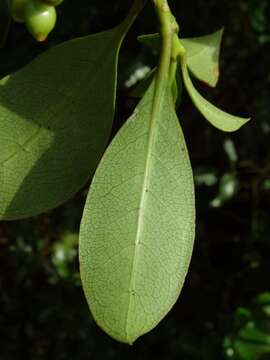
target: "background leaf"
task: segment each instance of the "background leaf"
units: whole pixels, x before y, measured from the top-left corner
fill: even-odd
[[[243,118],[232,115],[225,112],[221,110],[209,102],[199,94],[199,93],[195,88],[190,78],[185,60],[182,60],[182,71],[184,83],[187,90],[194,104],[204,117],[214,126],[220,130],[227,132],[237,131],[238,129],[250,120],[249,118]]]
[[[259,294],[250,308],[238,308],[235,312],[233,318],[233,332],[224,339],[224,349],[228,359],[237,360],[251,360],[268,359],[270,354],[270,335],[269,331],[270,327],[270,292]]]
[[[165,315],[174,304],[182,288],[189,264],[193,246],[195,221],[194,206],[193,177],[184,138],[175,113],[171,90],[168,90],[160,105],[160,110],[155,117],[152,112],[155,90],[153,84],[131,117],[116,136],[103,158],[95,176],[87,201],[81,226],[80,241],[80,262],[83,287],[93,315],[100,327],[113,337],[122,342],[132,343],[136,338],[152,329]]]
[[[95,169],[109,138],[114,113],[118,51],[123,37],[127,29],[127,23],[112,30],[64,43],[46,52],[20,71],[9,77],[0,90],[0,214],[1,219],[12,219],[32,216],[54,207],[68,199],[84,184]]]

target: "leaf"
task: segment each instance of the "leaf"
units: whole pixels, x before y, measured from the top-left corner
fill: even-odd
[[[182,45],[185,49],[187,54],[187,64],[189,69],[193,74],[196,77],[200,80],[213,87],[215,87],[218,81],[219,77],[219,61],[220,47],[223,34],[224,30],[223,28],[218,31],[212,34],[200,37],[193,38],[187,39],[180,39]]]
[[[156,72],[157,68],[155,67],[150,71],[142,81],[138,83],[138,84],[132,92],[132,96],[140,98],[143,97],[145,93],[150,86],[156,74]],[[173,99],[176,105],[176,109],[180,106],[182,94],[182,86],[181,71],[178,66],[177,70],[176,71],[176,76],[172,86],[172,89]]]
[[[181,45],[185,48],[186,52],[186,57],[187,65],[189,69],[193,74],[196,77],[210,86],[215,87],[217,83],[219,76],[219,58],[221,41],[224,30],[223,28],[212,34],[200,37],[190,38],[180,38]],[[148,35],[143,35],[138,37],[138,40],[142,43],[155,50],[159,50],[160,46],[160,34],[150,34]]]
[[[232,341],[232,345],[236,354],[238,355],[240,360],[250,360],[259,359],[262,355],[266,354],[270,354],[270,337],[269,332],[263,332],[260,328],[256,327],[256,323],[250,321],[242,328]]]
[[[147,46],[154,51],[159,52],[160,50],[161,45],[160,34],[158,33],[153,33],[155,34],[151,34],[141,35],[137,37],[137,40],[141,43]]]
[[[166,314],[176,301],[184,282],[191,256],[193,246],[195,221],[193,178],[185,141],[176,115],[170,88],[161,99],[156,116],[153,111],[155,98],[155,87],[153,83],[132,116],[119,132],[107,150],[96,173],[87,200],[81,225],[79,250],[82,284],[92,313],[99,326],[110,335],[119,341],[131,344],[141,335],[151,330]]]
[[[182,60],[182,71],[184,83],[191,98],[194,104],[201,113],[212,125],[221,130],[226,132],[230,132],[238,130],[242,126],[250,120],[250,118],[243,118],[231,115],[221,110],[213,105],[200,95],[193,85],[188,72],[187,67],[185,60]]]
[[[9,77],[7,82],[0,87],[0,219],[12,219],[33,216],[61,204],[77,192],[93,173],[104,150],[110,134],[114,114],[118,53],[123,38],[131,23],[126,21],[112,30],[66,42],[49,50],[37,58],[29,65]]]

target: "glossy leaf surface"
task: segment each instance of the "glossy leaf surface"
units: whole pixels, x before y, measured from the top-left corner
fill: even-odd
[[[152,329],[162,319],[175,303],[182,287],[188,269],[193,246],[195,221],[193,177],[185,141],[175,113],[171,90],[167,90],[159,105],[160,110],[156,115],[152,112],[155,95],[155,88],[152,84],[131,117],[116,136],[106,152],[98,168],[89,193],[81,225],[80,242],[80,262],[83,287],[93,315],[100,327],[117,340],[131,344],[141,335]]]
[[[250,120],[249,118],[244,118],[235,116],[227,113],[221,110],[209,102],[203,97],[200,94],[195,88],[190,78],[185,60],[182,60],[182,71],[184,83],[187,90],[194,104],[204,117],[214,126],[220,130],[227,132],[237,131],[238,129]]]
[[[32,216],[57,206],[73,195],[84,184],[94,171],[109,138],[114,113],[117,59],[119,47],[127,28],[127,24],[109,31],[67,42],[55,47],[44,53],[20,71],[10,76],[0,90],[0,219],[12,219]]]

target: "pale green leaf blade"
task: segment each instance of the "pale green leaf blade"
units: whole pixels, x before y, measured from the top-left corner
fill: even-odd
[[[185,61],[186,60],[182,60],[182,71],[184,83],[187,90],[194,104],[204,117],[214,126],[220,130],[227,132],[232,132],[237,130],[245,124],[251,119],[249,118],[244,118],[232,115],[225,112],[221,110],[209,102],[204,98],[200,94],[195,88],[190,78]]]
[[[186,51],[186,57],[187,65],[189,69],[193,74],[196,77],[210,86],[215,87],[218,81],[219,77],[219,59],[221,42],[224,29],[222,28],[212,34],[200,37],[190,38],[181,38],[180,40],[181,44]],[[138,41],[156,51],[159,51],[161,43],[160,40],[160,35],[157,33],[155,34],[142,35],[138,37]]]
[[[87,200],[80,231],[80,266],[83,287],[93,315],[99,326],[115,339],[127,343],[133,343],[138,337],[152,329],[166,314],[174,304],[181,290],[188,268],[193,247],[195,220],[193,178],[186,145],[175,111],[170,88],[160,103],[160,111],[155,118],[152,113],[155,90],[152,84],[133,114],[114,139],[104,156],[95,175]]]
[[[143,97],[145,93],[151,84],[156,74],[156,72],[157,68],[155,67],[148,73],[144,79],[140,82],[139,83],[132,92],[132,96],[140,98]],[[174,99],[176,109],[180,106],[182,94],[182,83],[180,66],[179,65],[176,72],[176,76],[172,86],[173,101]],[[1,80],[0,83],[1,85]]]
[[[185,49],[187,54],[187,65],[192,74],[200,80],[213,87],[215,87],[218,81],[219,77],[219,58],[221,42],[224,30],[223,28],[212,34],[200,37],[193,38],[187,39],[180,39],[182,45]]]
[[[35,215],[61,204],[78,191],[93,173],[104,150],[110,135],[115,103],[117,63],[120,44],[128,27],[126,23],[112,30],[69,41],[53,48],[44,53],[23,69],[7,78],[0,88],[0,218],[5,219],[23,218]]]

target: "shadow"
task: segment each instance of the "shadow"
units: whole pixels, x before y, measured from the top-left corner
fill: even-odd
[[[58,206],[69,198],[84,185],[93,173],[102,155],[110,135],[114,108],[115,74],[118,40],[107,33],[92,36],[91,40],[87,37],[73,40],[55,47],[44,53],[20,71],[9,77],[0,87],[0,218],[7,220],[32,216]]]

